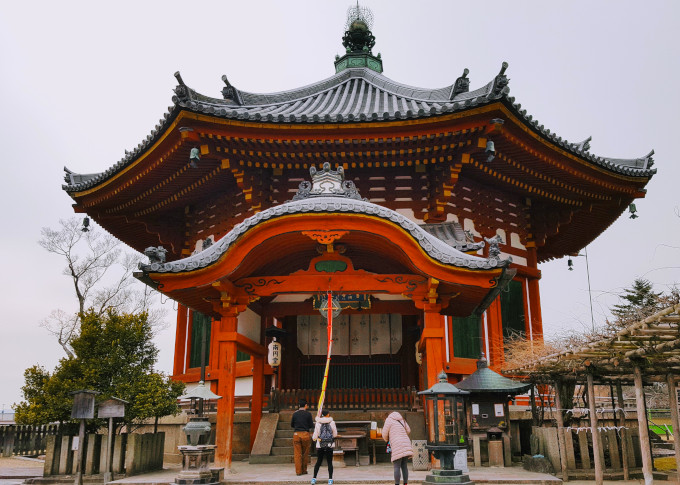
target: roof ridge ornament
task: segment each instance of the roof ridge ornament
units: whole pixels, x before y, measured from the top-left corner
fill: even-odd
[[[174,75],[177,80],[179,84],[174,90],[175,93],[180,101],[185,101],[189,99],[189,88],[184,82],[181,76],[179,71],[175,71]]]
[[[367,7],[360,7],[358,1],[356,5],[349,7],[347,11],[346,30],[343,39],[343,45],[346,49],[347,53],[354,52],[364,52],[371,53],[372,48],[375,44],[375,37],[370,30],[373,25],[373,12]]]
[[[237,88],[232,85],[228,80],[226,75],[222,75],[221,79],[226,85],[222,90],[222,94],[224,99],[233,101],[236,104],[240,106],[243,104],[240,94]]]
[[[493,85],[489,97],[498,97],[505,94],[508,94],[510,90],[508,86],[509,80],[505,74],[505,72],[509,66],[507,62],[503,61],[501,69],[498,75],[494,78]]]
[[[470,79],[467,76],[469,72],[469,68],[465,68],[463,72],[462,76],[458,77],[454,83],[450,97],[450,100],[452,100],[459,94],[469,92]]]
[[[299,184],[298,191],[292,201],[315,197],[326,197],[333,196],[360,200],[369,201],[361,197],[353,181],[345,180],[343,165],[339,165],[335,171],[331,170],[329,162],[324,162],[322,169],[319,172],[313,164],[309,170],[313,182],[305,181]]]
[[[489,245],[489,259],[494,259],[501,262],[500,254],[501,256],[501,251],[499,247],[500,244],[503,244],[503,238],[498,234],[491,238],[484,238],[485,242]]]
[[[572,144],[573,148],[578,151],[584,151],[586,152],[590,150],[590,143],[592,140],[592,136],[590,136],[581,142]]]

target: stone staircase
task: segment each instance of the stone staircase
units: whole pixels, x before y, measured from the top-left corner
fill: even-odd
[[[251,455],[250,460],[250,464],[285,464],[294,463],[293,440],[293,430],[290,425],[293,411],[282,411],[280,415],[274,431],[274,435],[270,452],[268,456],[262,455],[255,456]]]
[[[293,444],[293,434],[294,432],[290,425],[290,422],[292,418],[292,413],[281,412],[279,417],[279,421],[275,433],[273,444],[271,451],[271,458],[276,459],[270,463],[294,463]]]

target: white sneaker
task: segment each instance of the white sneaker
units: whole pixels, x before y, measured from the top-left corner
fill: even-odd
[[[312,478],[311,481],[311,485],[315,485],[316,483],[316,478]]]
[[[328,481],[328,485],[332,485],[333,483],[333,479],[329,479]]]

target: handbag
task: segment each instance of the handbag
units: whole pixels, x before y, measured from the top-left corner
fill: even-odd
[[[391,451],[391,446],[389,441],[388,440],[386,447],[386,453],[391,453],[392,449]]]

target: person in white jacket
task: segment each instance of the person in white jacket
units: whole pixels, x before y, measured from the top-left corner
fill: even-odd
[[[338,434],[335,422],[327,409],[323,409],[320,416],[316,421],[315,428],[312,437],[312,441],[316,443],[317,455],[317,460],[314,469],[314,474],[310,484],[315,485],[318,472],[324,457],[326,458],[329,478],[328,484],[333,485],[333,450],[335,446],[335,439]]]

